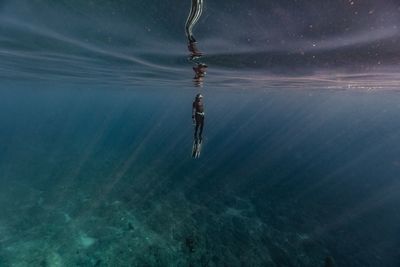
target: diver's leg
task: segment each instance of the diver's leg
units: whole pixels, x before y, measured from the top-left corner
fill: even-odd
[[[196,119],[196,123],[194,133],[194,138],[197,139],[197,134],[199,126],[199,124],[197,120]]]
[[[200,116],[202,117],[200,121],[200,128],[199,135],[199,139],[202,140],[202,136],[204,124],[204,116]]]

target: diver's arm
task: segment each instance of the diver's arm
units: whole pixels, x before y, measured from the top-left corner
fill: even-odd
[[[192,118],[194,122],[195,120],[196,107],[195,104],[196,106],[195,102],[193,102],[192,107]]]

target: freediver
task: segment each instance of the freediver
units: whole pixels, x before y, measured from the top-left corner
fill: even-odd
[[[199,141],[201,144],[202,139],[202,135],[204,124],[204,117],[205,115],[204,110],[203,97],[200,93],[198,94],[197,94],[194,101],[193,100],[192,109],[192,118],[194,125],[195,123],[194,136],[195,142]]]
[[[202,13],[203,5],[203,0],[192,0],[190,12],[187,19],[185,26],[185,30],[189,45],[192,44],[196,43],[196,41],[194,37],[192,32],[193,28],[199,19]]]

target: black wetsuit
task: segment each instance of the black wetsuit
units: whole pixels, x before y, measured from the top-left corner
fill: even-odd
[[[194,136],[197,140],[197,133],[200,127],[199,136],[199,138],[202,139],[202,135],[204,124],[204,106],[202,100],[196,99],[193,103],[192,109],[193,111],[192,117],[195,119],[196,124],[195,129]]]

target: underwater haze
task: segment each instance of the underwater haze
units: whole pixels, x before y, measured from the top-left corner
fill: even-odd
[[[193,30],[201,56],[193,60],[193,51],[189,51],[184,27],[192,1],[164,0],[58,0],[0,0],[0,267],[119,266],[166,266],[377,267],[400,267],[400,116],[400,2],[392,0],[308,0],[237,1],[229,0],[204,1],[204,10]],[[199,92],[203,95],[205,118],[200,157],[193,159],[194,129],[192,119],[192,103]]]

